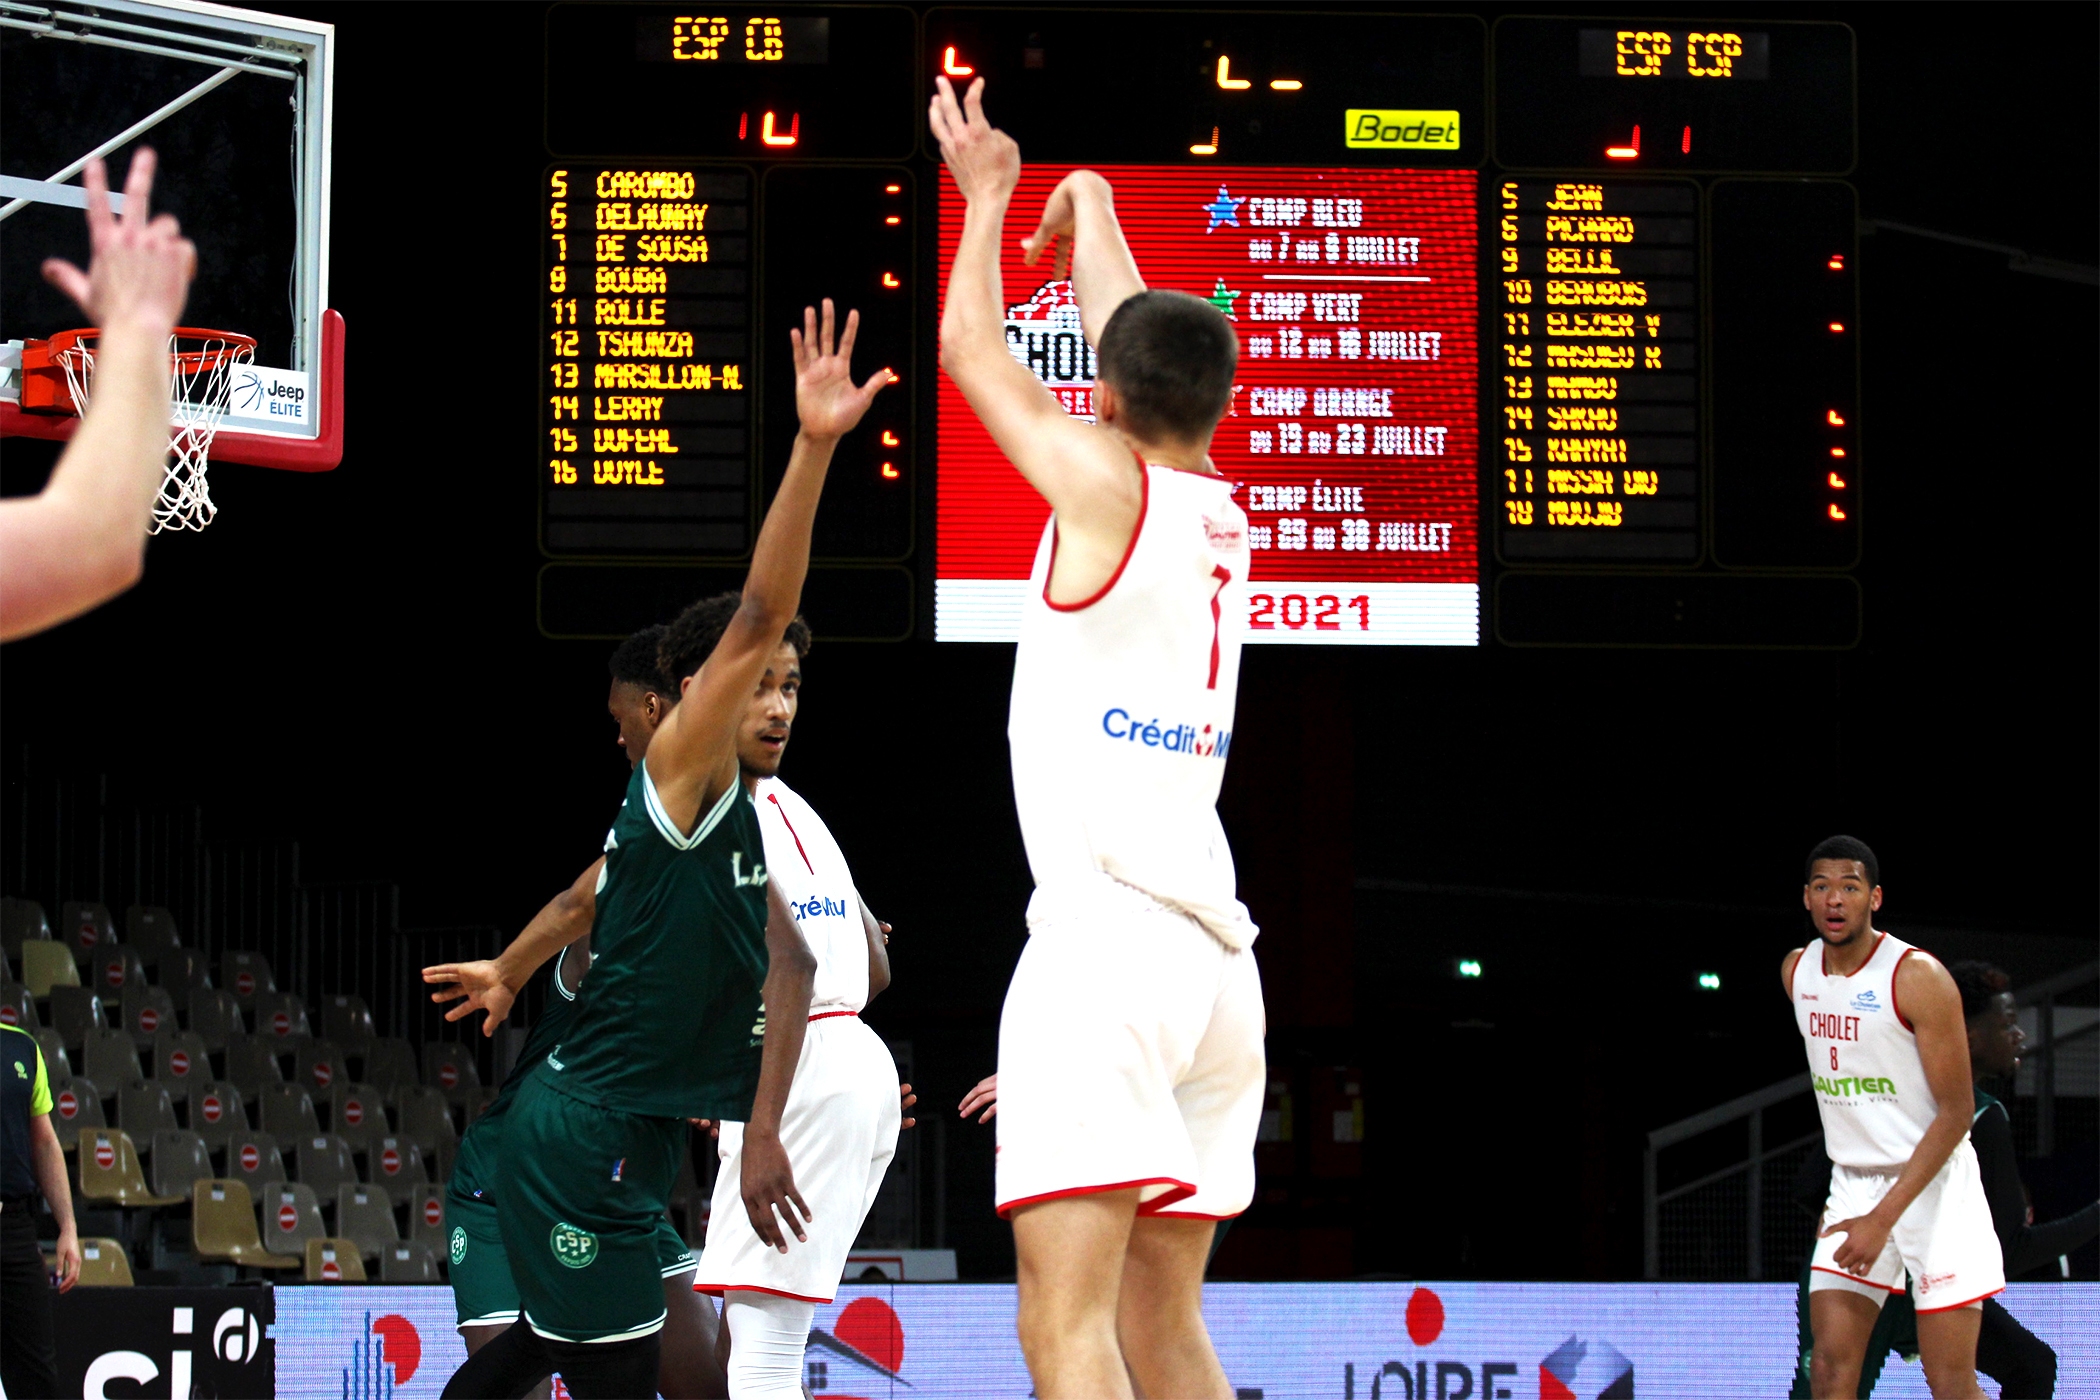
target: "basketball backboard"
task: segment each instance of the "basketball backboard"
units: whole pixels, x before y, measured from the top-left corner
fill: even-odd
[[[236,372],[229,409],[210,451],[211,460],[303,471],[331,470],[342,457],[343,322],[328,306],[334,29],[327,24],[189,0],[97,0],[93,7],[5,2],[0,4],[0,128],[8,133],[0,159],[0,436],[68,438],[79,420],[74,414],[23,408],[21,345],[82,325],[85,313],[39,275],[46,256],[89,261],[79,173],[91,156],[104,156],[119,190],[133,150],[148,143],[160,154],[153,207],[174,213],[199,250],[199,267],[183,322],[254,336],[254,360]]]

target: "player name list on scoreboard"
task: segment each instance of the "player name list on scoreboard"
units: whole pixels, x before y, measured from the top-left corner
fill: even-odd
[[[550,554],[735,556],[748,549],[750,529],[751,340],[749,178],[743,174],[663,165],[571,165],[549,170],[546,188],[547,257],[543,292],[543,544]]]
[[[1488,328],[1490,345],[1499,343],[1498,421],[1491,424],[1498,552],[1508,562],[1579,560],[1686,563],[1700,555],[1698,331],[1696,190],[1688,184],[1657,182],[1511,180],[1499,182],[1495,220],[1500,295],[1482,299],[1499,307],[1500,325]]]

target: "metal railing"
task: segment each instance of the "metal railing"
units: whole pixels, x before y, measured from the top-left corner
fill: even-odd
[[[1763,1279],[1792,1272],[1807,1249],[1803,1232],[1770,1210],[1808,1154],[1821,1146],[1821,1129],[1767,1145],[1767,1116],[1813,1092],[1811,1076],[1804,1072],[1650,1132],[1643,1156],[1644,1277],[1651,1279],[1670,1277]],[[2033,1156],[2052,1156],[2057,1144],[2059,1067],[2066,1050],[2086,1054],[2100,1037],[2100,1020],[2057,1034],[2063,998],[2100,980],[2100,961],[2089,962],[2015,991],[2017,1005],[2035,1008],[2037,1028],[2023,1054],[2022,1086],[2032,1085]],[[1660,1153],[1739,1126],[1746,1142],[1739,1158],[1684,1183],[1660,1190]]]

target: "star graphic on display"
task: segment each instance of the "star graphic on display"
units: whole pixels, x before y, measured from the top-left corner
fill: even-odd
[[[1220,276],[1213,291],[1206,300],[1215,307],[1228,319],[1236,319],[1234,307],[1237,299],[1243,293],[1228,289],[1226,282]]]
[[[1238,227],[1237,210],[1245,201],[1245,197],[1230,197],[1225,186],[1220,186],[1215,201],[1203,207],[1210,220],[1206,232],[1213,231],[1222,224],[1232,224]]]

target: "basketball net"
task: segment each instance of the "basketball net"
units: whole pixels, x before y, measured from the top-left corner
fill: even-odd
[[[212,443],[230,403],[233,369],[252,362],[256,342],[235,333],[177,328],[170,338],[172,408],[169,452],[149,534],[168,529],[202,530],[217,514],[208,489],[206,469]],[[95,367],[95,346],[90,334],[83,334],[56,352],[78,411],[86,414]]]

